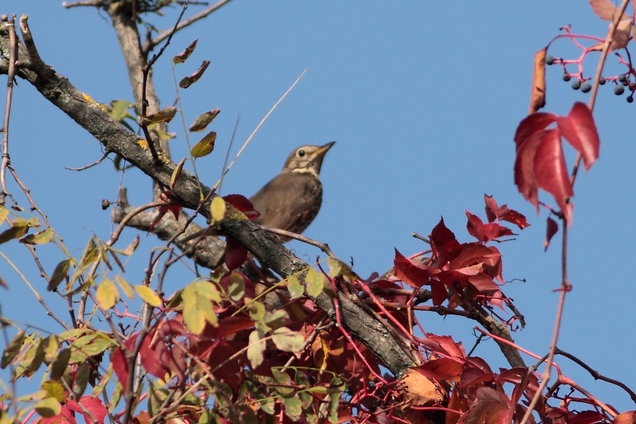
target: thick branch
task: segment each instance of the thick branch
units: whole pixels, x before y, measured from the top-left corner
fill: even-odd
[[[166,159],[163,165],[154,161],[148,151],[138,142],[137,137],[111,118],[90,98],[76,89],[68,80],[48,66],[36,72],[25,68],[19,68],[17,75],[30,83],[47,99],[100,141],[108,151],[117,153],[163,186],[169,186],[172,172],[176,164]],[[368,347],[388,369],[398,376],[402,375],[414,361],[406,348],[394,339],[386,327],[344,296],[339,296],[342,312],[343,325]],[[260,261],[283,277],[291,275],[308,268],[308,264],[297,258],[271,237],[268,232],[247,221],[234,221],[227,219],[221,224],[224,232],[244,244]],[[199,182],[188,172],[184,170],[174,186],[173,193],[182,200],[184,206],[194,209],[199,205]],[[335,316],[333,301],[324,293],[313,299],[320,308],[332,317]],[[0,23],[0,53],[7,55],[9,42],[7,29],[4,23]],[[209,218],[209,205],[204,205],[201,209],[201,214]],[[209,192],[209,187],[202,187],[205,195]],[[300,273],[301,282],[305,273]]]

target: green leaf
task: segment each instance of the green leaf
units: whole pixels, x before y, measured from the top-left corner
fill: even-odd
[[[51,370],[50,375],[51,380],[59,380],[62,376],[67,368],[71,354],[71,348],[65,348],[60,351],[51,366]]]
[[[19,353],[23,343],[26,337],[25,331],[19,331],[9,343],[3,352],[2,357],[0,364],[0,368],[2,369],[6,368],[17,355]]]
[[[112,108],[108,115],[114,120],[118,121],[122,121],[126,118],[132,118],[132,115],[127,111],[131,107],[135,105],[127,100],[119,99],[110,103]]]
[[[42,417],[47,418],[53,417],[61,413],[61,407],[59,402],[53,397],[48,397],[44,399],[35,404],[34,408]]]
[[[99,258],[99,252],[96,243],[92,237],[87,244],[81,258],[80,263],[81,266],[84,267],[92,263]]]
[[[296,396],[292,396],[290,397],[283,397],[280,399],[284,406],[285,410],[285,414],[293,421],[297,421],[301,418],[303,414],[302,405],[300,399]]]
[[[73,388],[73,392],[76,398],[76,399],[80,399],[85,392],[90,374],[90,366],[87,360],[81,364],[76,374],[75,382]]]
[[[214,326],[218,326],[218,319],[212,305],[212,301],[219,303],[221,299],[220,293],[212,283],[205,281],[197,281],[186,286],[182,292],[181,296],[183,300],[183,314],[187,327],[195,334],[201,334],[205,326],[206,321]]]
[[[50,380],[45,382],[41,384],[41,389],[45,391],[47,395],[47,397],[51,397],[55,398],[59,403],[63,402],[66,398],[66,392],[63,386],[59,381],[54,381]]]
[[[250,333],[248,342],[247,353],[247,357],[251,364],[252,368],[256,368],[262,363],[263,359],[263,353],[266,347],[266,341],[260,337],[258,330],[254,330]]]
[[[58,263],[55,268],[48,284],[47,289],[49,291],[55,291],[61,282],[67,277],[68,273],[72,260],[70,259],[65,259]]]

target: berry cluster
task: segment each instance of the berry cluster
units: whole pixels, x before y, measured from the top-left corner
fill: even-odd
[[[545,60],[545,65],[561,64],[564,70],[563,79],[565,82],[569,82],[572,78],[576,78],[572,81],[571,86],[574,90],[579,90],[584,93],[588,93],[592,87],[589,81],[591,78],[584,79],[581,74],[570,74],[566,69],[564,60],[550,55],[546,55]],[[607,81],[611,81],[615,83],[614,92],[617,95],[622,95],[625,91],[626,86],[631,93],[626,99],[628,103],[632,103],[634,100],[634,93],[636,90],[636,83],[630,83],[630,73],[627,73],[616,76],[606,78],[602,77],[598,80],[600,85],[604,85]]]

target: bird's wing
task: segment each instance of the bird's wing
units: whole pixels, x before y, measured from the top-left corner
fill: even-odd
[[[318,213],[322,199],[322,187],[320,181],[314,176],[298,174],[292,175],[288,174],[278,176],[269,182],[250,199],[256,209],[262,215],[253,222],[266,226],[299,233],[305,230]]]

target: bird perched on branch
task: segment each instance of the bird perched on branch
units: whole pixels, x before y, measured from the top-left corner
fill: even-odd
[[[252,221],[266,227],[276,228],[295,233],[301,233],[308,227],[318,214],[322,203],[322,186],[319,175],[326,152],[336,143],[333,141],[322,146],[306,145],[296,148],[288,157],[281,171],[249,199],[255,208],[261,215]],[[183,241],[189,241],[209,233],[208,228],[194,233],[186,237]],[[289,241],[288,237],[278,236],[284,241]]]
[[[301,233],[308,227],[318,214],[322,203],[322,186],[319,175],[324,157],[327,152],[336,142],[331,142],[321,146],[306,145],[296,148],[288,157],[280,173],[271,180],[249,199],[255,208],[261,215],[252,222],[268,227],[276,228],[296,233]]]

